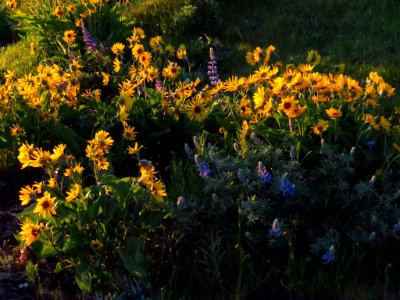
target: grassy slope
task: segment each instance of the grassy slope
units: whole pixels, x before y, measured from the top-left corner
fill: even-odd
[[[272,43],[278,48],[281,59],[285,62],[304,62],[308,50],[313,49],[317,50],[327,62],[333,64],[346,63],[346,73],[361,78],[368,74],[371,69],[376,70],[398,90],[400,83],[400,2],[393,0],[383,0],[379,1],[363,0],[348,1],[340,0],[311,0],[295,1],[287,0],[275,1],[271,0],[261,1],[220,1],[220,9],[224,12],[221,16],[223,20],[223,27],[227,30],[219,32],[219,37],[225,46],[243,51],[233,67],[238,72],[243,71],[244,58],[243,53],[257,46],[265,47]]]

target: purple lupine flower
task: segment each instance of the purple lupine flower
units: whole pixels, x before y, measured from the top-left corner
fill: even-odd
[[[279,225],[279,222],[277,218],[273,221],[273,223],[271,229],[269,231],[269,236],[272,237],[281,237],[282,235],[282,229]]]
[[[280,190],[281,190],[283,196],[286,197],[291,197],[295,196],[295,188],[294,186],[287,177],[286,173],[282,178]]]
[[[215,86],[221,82],[221,81],[219,78],[217,67],[217,63],[214,52],[213,48],[210,48],[210,57],[208,63],[208,69],[207,74],[209,78],[210,82],[212,86]]]
[[[336,260],[335,248],[333,244],[326,253],[322,256],[323,262],[323,264],[327,264]]]
[[[91,34],[85,25],[82,22],[82,30],[83,38],[84,42],[87,47],[89,51],[93,51],[95,50],[97,46],[97,42],[96,41]]]
[[[261,184],[265,184],[271,181],[272,180],[272,176],[268,171],[261,161],[258,162],[257,171],[258,177],[261,183]]]
[[[155,84],[155,90],[158,91],[162,91],[163,87],[163,85],[162,81],[161,81],[158,79],[156,79]]]
[[[257,133],[252,132],[251,135],[251,137],[255,143],[255,144],[260,145],[264,144],[263,143],[263,141],[255,134]]]
[[[199,172],[199,176],[203,178],[209,178],[210,174],[211,176],[212,171],[207,165],[201,158],[200,155],[196,154],[194,158]]]

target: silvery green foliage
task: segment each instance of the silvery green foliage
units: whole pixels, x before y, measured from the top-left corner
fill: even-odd
[[[393,160],[391,165],[386,164],[381,174],[377,177],[375,168],[368,169],[364,162],[369,160],[370,150],[359,147],[339,151],[337,146],[322,143],[318,152],[311,154],[308,160],[294,159],[293,147],[280,148],[250,140],[246,152],[236,143],[229,152],[208,143],[202,138],[195,138],[195,152],[202,157],[202,162],[207,165],[211,172],[208,177],[199,181],[198,193],[183,195],[189,208],[186,212],[192,214],[188,220],[194,221],[201,214],[215,224],[229,222],[236,226],[235,219],[226,219],[226,215],[232,217],[232,212],[236,212],[241,224],[241,234],[246,242],[254,247],[265,244],[272,248],[283,246],[282,241],[295,240],[303,247],[308,247],[310,255],[319,261],[324,257],[324,263],[335,263],[340,256],[344,247],[350,247],[355,243],[373,247],[398,238],[400,213],[398,203],[400,199],[399,168],[397,161]],[[271,234],[271,224],[279,218],[279,234]],[[260,175],[264,176],[265,180],[260,180]]]

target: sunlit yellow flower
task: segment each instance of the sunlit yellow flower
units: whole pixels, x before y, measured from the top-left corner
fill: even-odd
[[[269,45],[267,49],[265,51],[265,57],[263,63],[265,65],[267,65],[269,62],[272,52],[274,52],[276,49],[276,47],[272,45]]]
[[[27,185],[20,189],[19,194],[19,200],[21,201],[21,205],[26,205],[32,201],[35,201],[37,198],[37,192],[31,186]]]
[[[26,167],[31,166],[31,159],[34,149],[35,148],[33,144],[29,144],[26,142],[19,148],[19,152],[18,159],[22,165],[20,169],[24,169]]]
[[[67,9],[67,11],[72,13],[75,12],[76,8],[73,4],[69,4],[66,9]]]
[[[95,136],[94,140],[97,146],[105,150],[103,151],[108,154],[109,150],[113,144],[114,140],[109,136],[109,133],[103,130],[99,130],[95,135]]]
[[[330,118],[335,120],[336,119],[340,118],[342,115],[342,113],[340,109],[330,108],[326,110],[325,110],[327,114]]]
[[[159,203],[163,202],[163,197],[167,196],[167,192],[166,191],[165,186],[161,181],[157,180],[150,185],[150,189],[151,193],[155,200]]]
[[[96,163],[99,170],[108,170],[110,165],[106,157],[102,156],[97,156],[99,157],[95,157],[94,162]]]
[[[119,109],[119,115],[118,113],[120,121],[127,121],[129,118],[129,113],[127,111],[127,107],[124,105],[120,105],[119,107],[120,111]]]
[[[138,60],[142,56],[145,51],[145,50],[143,45],[138,43],[138,44],[135,45],[132,49],[132,53],[135,59]]]
[[[319,135],[326,131],[329,127],[329,123],[326,121],[321,119],[312,127],[313,131],[314,134]]]
[[[232,76],[227,80],[224,83],[224,90],[228,92],[234,92],[236,91],[244,84],[245,80],[244,78],[239,78],[235,75],[233,76]]]
[[[133,127],[129,126],[125,121],[124,123],[124,129],[123,136],[125,140],[135,141],[136,137],[135,127]]]
[[[57,163],[62,159],[66,159],[68,158],[65,154],[64,152],[66,148],[66,145],[64,144],[59,144],[53,149],[53,153],[50,156],[51,159],[53,163]]]
[[[263,106],[266,101],[269,97],[267,93],[266,94],[266,89],[262,86],[260,86],[254,94],[254,99],[253,97],[254,103],[254,108],[257,109]]]
[[[207,110],[205,106],[206,106],[204,101],[201,96],[196,96],[190,103],[186,105],[186,112],[190,120],[197,121],[195,122],[200,122],[204,121],[207,116]]]
[[[244,116],[248,116],[251,115],[252,111],[250,105],[250,100],[246,98],[243,98],[240,102],[239,104],[240,114]]]
[[[17,7],[17,1],[15,0],[6,0],[7,9],[9,9],[11,11],[15,11]]]
[[[180,72],[182,68],[175,62],[169,62],[169,65],[163,69],[162,74],[164,77],[171,78],[173,79],[177,77]]]
[[[116,73],[120,72],[122,64],[121,60],[118,59],[118,57],[115,57],[113,61],[113,69],[115,73],[116,71]]]
[[[77,184],[74,184],[67,193],[66,201],[69,202],[73,201],[74,200],[79,196],[81,189],[81,185]]]
[[[256,62],[254,58],[253,52],[252,51],[248,51],[246,54],[246,60],[249,65],[253,66],[257,63]]]
[[[60,6],[58,5],[56,5],[52,12],[53,15],[59,17],[63,16],[64,14],[64,13]]]
[[[176,54],[178,59],[182,60],[186,60],[187,58],[187,53],[186,46],[182,44],[181,44],[177,52],[177,54]]]
[[[72,168],[67,168],[64,173],[64,176],[68,177],[72,177],[76,174],[82,174],[84,170],[84,168],[78,163],[79,164],[75,164]]]
[[[121,55],[123,53],[125,46],[121,43],[118,42],[114,44],[111,48],[112,53],[114,53],[116,55]]]
[[[297,105],[291,110],[285,111],[286,114],[288,118],[297,118],[303,115],[306,110],[307,107],[305,106],[301,106]]]
[[[15,137],[18,136],[23,133],[23,129],[18,125],[20,124],[14,124],[10,129],[11,135]]]
[[[56,197],[51,197],[51,195],[49,192],[45,191],[43,196],[42,197],[37,199],[37,203],[35,208],[32,212],[40,214],[45,218],[47,213],[48,214],[56,215],[55,207],[55,203],[54,202],[56,199]]]
[[[31,245],[31,244],[37,240],[38,240],[40,232],[40,227],[36,225],[34,225],[27,217],[26,220],[22,225],[20,234],[23,241],[24,240],[27,246]]]
[[[108,74],[104,72],[101,72],[102,76],[102,80],[103,78],[102,82],[103,86],[107,86],[109,84],[109,80],[110,78]]]
[[[295,108],[298,102],[298,101],[294,99],[294,96],[289,97],[283,98],[282,97],[281,102],[277,108],[285,112],[286,114],[291,111]]]
[[[74,31],[72,30],[68,30],[64,32],[64,35],[63,40],[67,42],[69,44],[73,43],[75,40],[76,39],[76,35]]]
[[[55,188],[57,185],[57,180],[53,177],[49,178],[49,179],[47,183],[47,186],[50,188]]]
[[[128,149],[127,148],[129,154],[134,155],[138,153],[139,153],[140,149],[144,148],[142,147],[144,146],[139,146],[139,145],[136,141],[134,147],[129,146]]]
[[[378,84],[377,91],[379,95],[379,96],[384,97],[389,97],[393,95],[395,90],[392,86],[382,81]]]
[[[149,66],[149,65],[151,62],[152,57],[150,52],[145,51],[139,58],[139,63],[140,61],[141,66],[145,67]]]
[[[36,167],[44,167],[49,165],[52,164],[52,161],[50,152],[46,150],[42,151],[44,150],[41,148],[37,148],[39,149],[34,150],[32,156],[31,166]]]

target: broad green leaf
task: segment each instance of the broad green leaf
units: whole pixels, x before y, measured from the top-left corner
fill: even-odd
[[[141,241],[137,238],[131,236],[126,239],[126,248],[119,250],[119,255],[122,261],[125,268],[130,272],[138,276],[143,277],[147,276],[147,274],[145,262],[145,258],[143,254],[140,249],[140,245]]]

